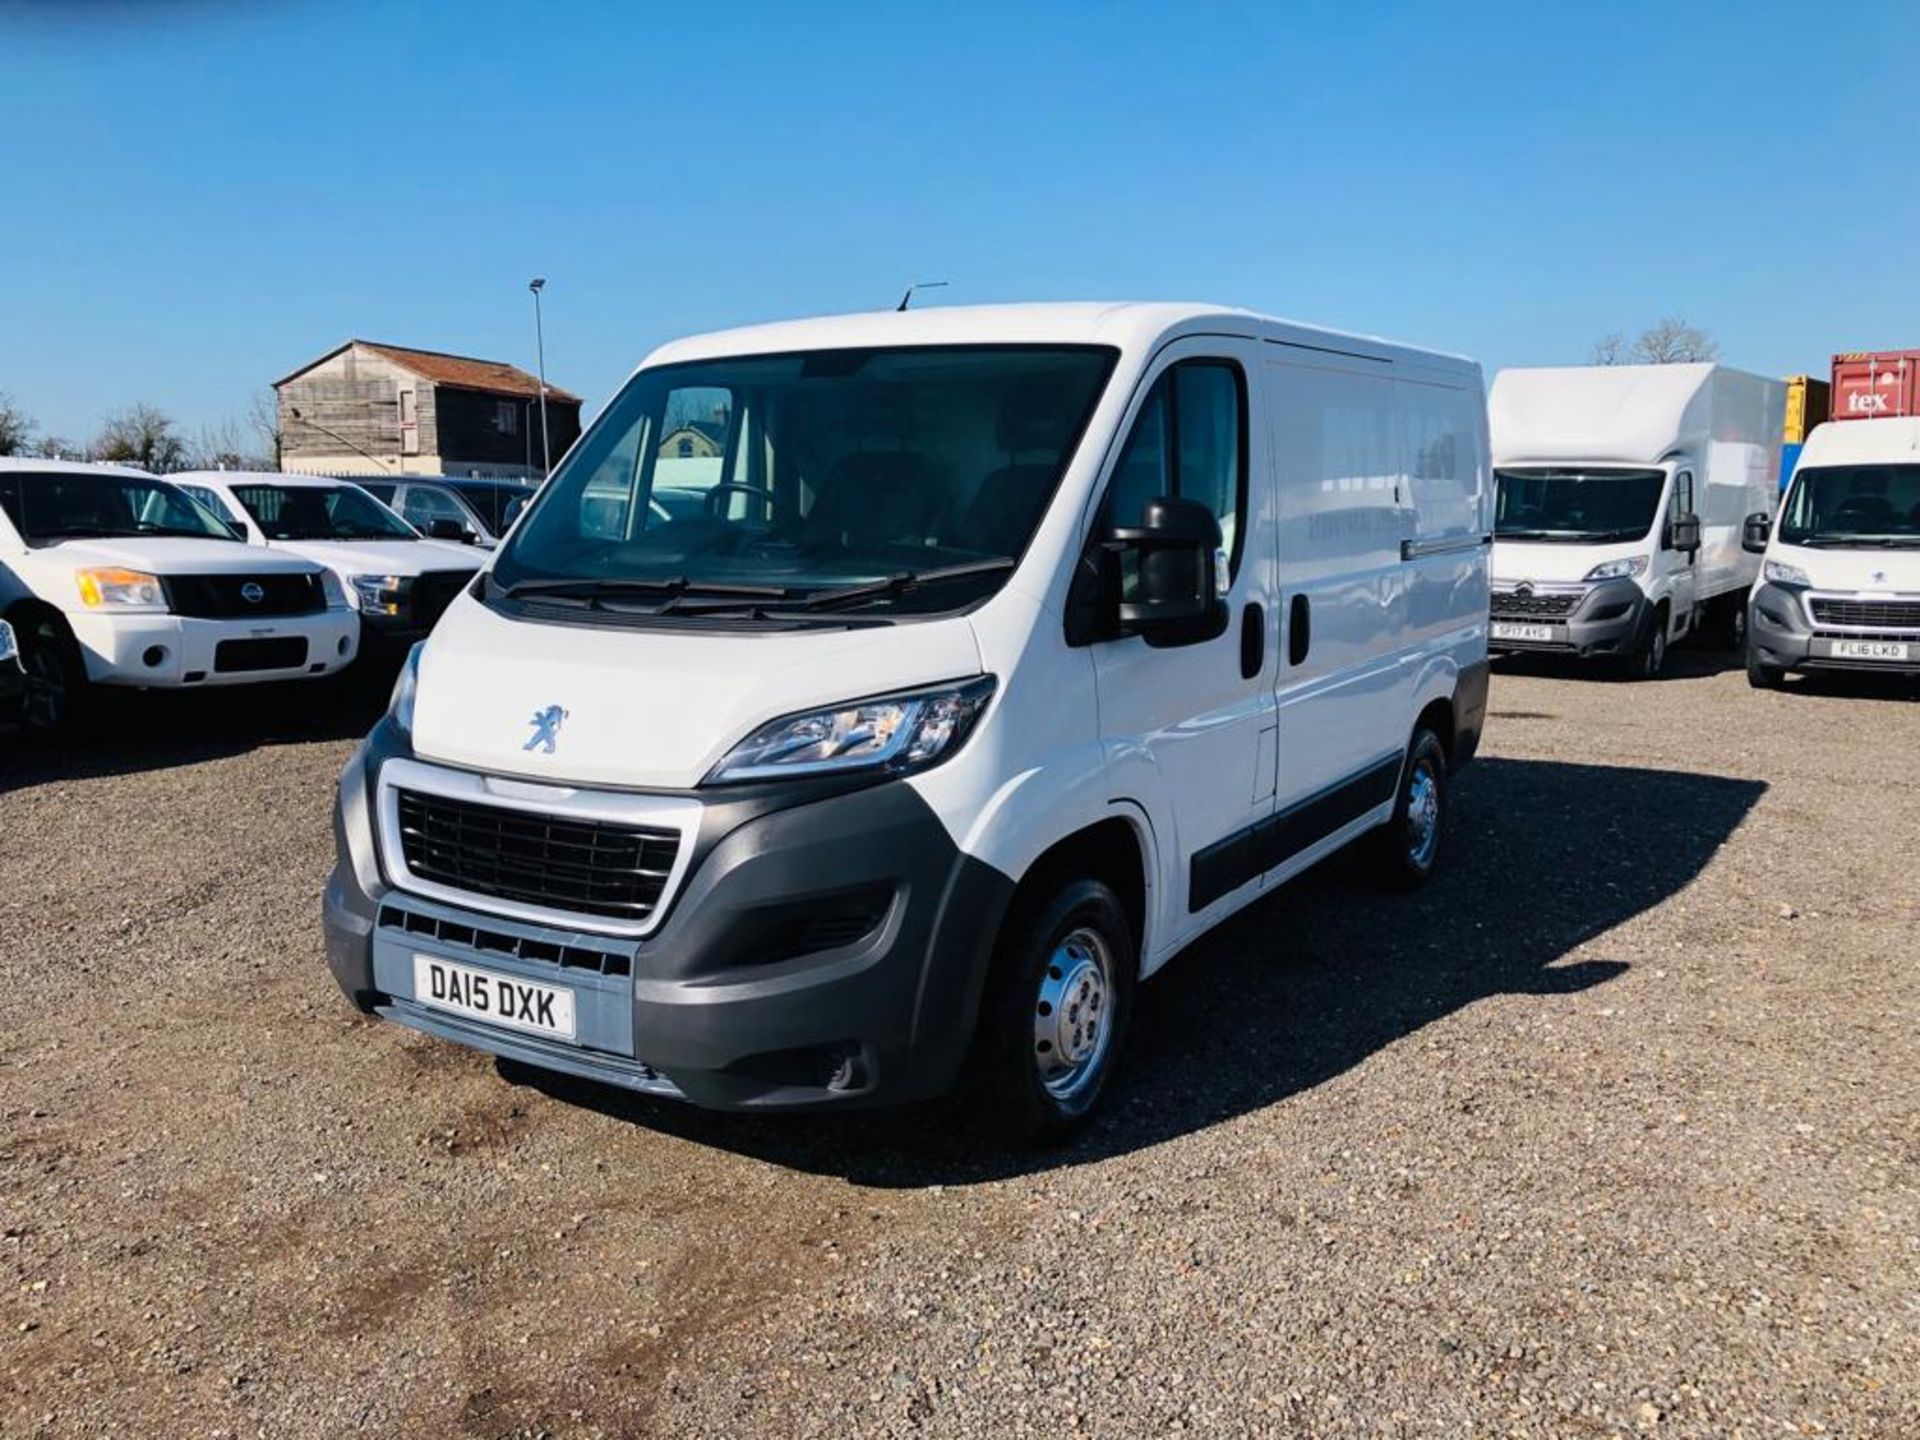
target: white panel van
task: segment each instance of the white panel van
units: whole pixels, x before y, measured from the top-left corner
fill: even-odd
[[[1823,423],[1809,435],[1776,524],[1763,512],[1750,517],[1747,548],[1764,553],[1763,583],[1754,591],[1748,629],[1747,672],[1755,688],[1775,689],[1793,671],[1850,670],[1920,674],[1920,418],[1891,418]]]
[[[1054,1134],[1083,1120],[1106,1088],[1140,981],[1208,929],[1332,851],[1363,838],[1382,880],[1412,886],[1432,872],[1446,824],[1448,776],[1475,753],[1485,712],[1489,477],[1481,373],[1472,361],[1198,305],[1072,305],[942,309],[812,320],[679,340],[646,359],[402,673],[389,712],[342,774],[337,856],[324,904],[330,966],[347,995],[370,1013],[527,1063],[720,1108],[839,1107],[963,1090],[1013,1131]],[[673,436],[696,424],[719,439],[711,474],[668,468]],[[654,505],[663,472],[681,494]]]
[[[1490,645],[1496,653],[1530,651],[1606,659],[1645,679],[1662,672],[1669,642],[1698,632],[1729,646],[1737,644],[1758,562],[1743,549],[1743,525],[1748,515],[1770,507],[1777,492],[1786,384],[1712,363],[1509,369],[1496,376],[1489,399],[1496,500]]]

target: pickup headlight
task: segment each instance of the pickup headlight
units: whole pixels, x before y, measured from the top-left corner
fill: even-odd
[[[338,576],[330,570],[323,570],[321,574],[321,584],[326,605],[329,609],[342,609],[349,608],[351,603],[348,598],[345,588]]]
[[[733,748],[707,777],[711,784],[868,770],[904,773],[934,764],[959,749],[992,696],[996,680],[989,676],[784,717],[761,727]]]
[[[1787,586],[1811,587],[1811,580],[1807,573],[1800,567],[1784,562],[1768,558],[1763,565],[1763,576],[1766,581]]]
[[[1636,577],[1644,573],[1648,566],[1648,558],[1642,554],[1603,562],[1592,567],[1583,578],[1585,582],[1594,582],[1611,579]]]
[[[131,612],[164,613],[170,608],[160,578],[152,574],[113,567],[99,567],[77,570],[75,576],[82,603],[89,608]]]
[[[390,617],[399,615],[404,596],[405,577],[395,576],[355,575],[350,577],[360,613]]]
[[[395,682],[390,698],[388,716],[402,734],[410,737],[413,722],[421,648],[425,642],[416,642],[411,648]]]
[[[19,653],[17,641],[11,625],[6,620],[0,620],[0,663],[17,663]]]

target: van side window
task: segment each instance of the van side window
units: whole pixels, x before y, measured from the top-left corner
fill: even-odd
[[[1177,363],[1160,376],[1140,410],[1111,483],[1108,499],[1109,524],[1138,524],[1148,501],[1173,494],[1206,505],[1219,520],[1225,557],[1223,584],[1237,572],[1245,517],[1247,482],[1244,380],[1238,367],[1226,361],[1198,360]]]

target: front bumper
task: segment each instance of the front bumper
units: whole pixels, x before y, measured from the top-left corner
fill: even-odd
[[[1631,654],[1652,614],[1646,595],[1632,580],[1625,578],[1594,583],[1562,614],[1530,612],[1523,607],[1535,602],[1507,601],[1512,592],[1496,590],[1490,616],[1489,649],[1497,653],[1553,653],[1586,657]],[[1541,628],[1548,632],[1543,636],[1523,638],[1496,633],[1501,626],[1518,625]]]
[[[1869,673],[1920,675],[1920,631],[1849,629],[1821,629],[1814,624],[1804,603],[1805,590],[1766,582],[1755,587],[1750,598],[1747,627],[1749,662],[1781,671],[1847,670]],[[1906,659],[1868,658],[1840,653],[1846,645],[1866,641],[1905,646]]]
[[[95,683],[156,688],[190,688],[282,680],[329,674],[345,668],[355,656],[359,641],[359,619],[353,611],[342,609],[308,615],[239,620],[212,620],[161,614],[68,614],[67,619],[81,650],[89,678]],[[304,641],[286,646],[288,662],[265,668],[235,668],[235,650],[221,651],[224,642]]]
[[[419,1030],[538,1067],[720,1109],[831,1108],[923,1098],[950,1089],[966,1053],[995,936],[1014,885],[1003,874],[960,854],[944,827],[911,786],[894,781],[789,804],[777,791],[708,807],[686,878],[658,928],[640,940],[524,922],[391,888],[379,862],[370,802],[378,767],[397,745],[385,722],[343,773],[336,815],[337,862],[323,901],[327,954],[335,979],[360,1008]],[[573,990],[577,1023],[574,1043],[509,1031],[428,1007],[413,995],[413,956],[427,955]]]

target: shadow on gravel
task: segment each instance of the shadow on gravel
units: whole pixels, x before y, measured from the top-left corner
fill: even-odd
[[[48,784],[153,771],[231,756],[269,745],[361,737],[369,731],[384,710],[393,679],[391,670],[384,674],[351,672],[338,678],[182,692],[104,692],[100,719],[92,733],[44,738],[21,731],[0,732],[0,795]]]
[[[1449,854],[1437,878],[1417,896],[1388,896],[1361,886],[1336,858],[1281,890],[1188,949],[1142,988],[1125,1058],[1104,1118],[1066,1147],[1026,1150],[984,1140],[945,1105],[837,1116],[752,1117],[710,1114],[503,1064],[507,1078],[616,1117],[761,1160],[878,1187],[966,1184],[1094,1161],[1159,1143],[1285,1100],[1346,1071],[1391,1044],[1480,999],[1507,993],[1551,998],[1603,984],[1628,968],[1613,960],[1560,963],[1570,950],[1663,902],[1695,878],[1766,791],[1763,783],[1686,773],[1509,759],[1484,759],[1460,776]]]
[[[1596,683],[1659,684],[1623,676],[1616,663],[1605,658],[1587,659],[1544,653],[1510,652],[1495,659],[1495,674],[1508,673],[1555,679],[1583,680]],[[1708,678],[1728,671],[1744,669],[1744,653],[1739,650],[1688,641],[1669,650],[1663,680]]]

